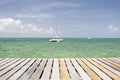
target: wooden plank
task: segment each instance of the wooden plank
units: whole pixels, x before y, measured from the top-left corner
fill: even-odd
[[[0,64],[10,59],[8,58],[4,58],[0,60]]]
[[[120,59],[120,57],[115,57],[118,59]]]
[[[0,58],[0,62],[5,59],[7,58]]]
[[[66,64],[64,60],[64,59],[61,58],[60,61],[60,70],[61,76],[61,80],[70,80],[69,74],[67,70]]]
[[[89,73],[88,74],[91,78],[93,80],[101,80],[101,79],[96,73],[92,71],[92,69],[88,67],[85,63],[83,63],[81,59],[76,59],[77,61],[80,65],[81,67],[82,65],[82,68],[87,72],[85,73]]]
[[[37,59],[29,58],[10,58],[4,58],[4,59],[0,61],[1,64],[0,69],[0,80],[82,80],[102,80],[100,79],[107,80],[112,80],[110,79],[119,80],[120,78],[120,67],[118,66],[120,61],[120,59],[116,58],[104,58],[108,60],[105,60],[100,58],[96,59],[95,58],[89,59],[91,58],[83,59],[64,59],[63,58],[61,59],[55,58],[54,60],[52,59],[48,59],[48,62],[47,59],[43,58],[42,59],[41,61]],[[110,63],[111,61],[113,63]],[[109,60],[110,62],[108,62]]]
[[[6,73],[6,74],[1,77],[0,76],[0,80],[6,80],[15,73],[23,67],[26,63],[30,61],[30,59],[27,59],[21,63],[10,71]]]
[[[96,74],[97,72],[97,76],[98,75],[104,80],[112,80],[112,79],[100,70],[95,66],[87,61],[86,59],[82,59],[82,61],[88,65]]]
[[[119,76],[120,76],[120,72],[117,70],[111,67],[100,61],[94,58],[91,59],[98,63],[102,66],[104,67],[115,74]]]
[[[41,63],[40,62],[40,66],[38,66],[38,67],[34,73],[33,74],[30,80],[39,80],[40,76],[41,76],[44,69],[45,65],[47,61],[47,59],[43,59]]]
[[[71,60],[73,64],[80,76],[81,76],[82,80],[84,79],[88,80],[92,80],[91,79],[88,75],[83,69],[76,61],[75,59],[71,59]]]
[[[120,64],[120,62],[117,60],[113,58],[107,58],[109,59],[119,64]]]
[[[120,71],[120,68],[112,64],[107,62],[108,61],[104,61],[104,60],[99,58],[98,60],[99,60],[111,67],[119,71]]]
[[[103,72],[105,73],[110,77],[115,80],[119,80],[120,78],[120,77],[114,74],[100,65],[92,60],[93,59],[86,59],[98,68]]]
[[[17,80],[29,67],[35,60],[36,59],[32,59],[30,62],[25,65],[18,71],[7,80]]]
[[[54,60],[52,72],[51,80],[60,80],[59,68],[59,64],[58,59],[55,58]]]
[[[113,59],[117,60],[120,64],[120,60],[116,58]]]
[[[14,63],[18,61],[20,58],[16,58],[18,59],[15,59],[4,65],[0,67],[0,71],[4,69]]]
[[[51,71],[52,67],[51,69],[52,66],[52,63],[53,59],[48,59],[48,61],[43,73],[43,74],[40,80],[50,80]]]
[[[20,80],[28,80],[33,73],[34,71],[37,67],[41,60],[42,59],[37,59],[36,62],[33,62],[35,63],[31,66],[29,68],[19,79]]]
[[[81,79],[75,70],[75,69],[72,65],[69,59],[67,58],[65,59],[67,66],[68,70],[71,77],[71,80],[80,80]]]
[[[0,77],[4,74],[8,72],[21,62],[25,59],[20,59],[20,60],[13,64],[12,64],[8,67],[7,67],[1,71],[0,72]]]
[[[10,59],[8,58],[0,62],[0,67],[12,61],[13,60],[15,59],[13,58]]]
[[[102,59],[104,60],[120,68],[120,64],[114,62],[105,58]]]

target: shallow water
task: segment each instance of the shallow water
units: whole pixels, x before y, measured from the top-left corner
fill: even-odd
[[[79,57],[111,57],[120,57],[120,38],[94,38],[90,39],[84,38],[65,38],[63,42],[57,43],[52,42],[48,42],[49,38],[0,38],[0,57],[43,57],[49,57],[54,58],[54,57],[58,58],[63,57],[63,58],[65,57],[69,58],[68,57],[72,58]]]

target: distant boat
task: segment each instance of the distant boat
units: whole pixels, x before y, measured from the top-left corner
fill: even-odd
[[[48,40],[50,41],[48,42],[58,42],[58,43],[63,41],[63,39],[59,38],[53,38]]]
[[[50,39],[49,38],[49,42],[58,42],[58,43],[63,41],[64,40],[56,35],[54,38]]]
[[[88,37],[88,39],[91,39],[91,37]]]
[[[55,37],[54,37],[51,39],[49,39],[49,42],[58,42],[58,43],[63,41],[63,39],[59,37],[58,37],[57,24],[57,19],[56,21],[56,26],[55,33]]]

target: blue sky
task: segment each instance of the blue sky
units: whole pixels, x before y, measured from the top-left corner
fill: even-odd
[[[55,32],[55,27],[57,26],[58,31],[57,32],[59,36],[66,37],[115,37],[120,38],[120,4],[120,0],[2,0],[0,3],[0,37],[50,37],[54,36]]]

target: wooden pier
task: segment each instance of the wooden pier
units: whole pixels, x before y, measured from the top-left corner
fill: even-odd
[[[1,58],[0,61],[0,80],[120,80],[120,58]]]

